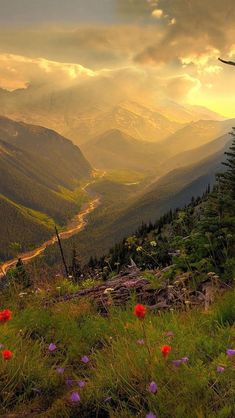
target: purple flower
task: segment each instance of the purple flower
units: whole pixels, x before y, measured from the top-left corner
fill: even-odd
[[[70,396],[70,401],[73,402],[80,402],[80,395],[76,392],[72,392],[72,394]]]
[[[63,374],[65,370],[64,368],[60,367],[59,366],[56,370],[58,374]]]
[[[182,359],[178,360],[173,360],[172,363],[174,366],[179,367],[182,363]]]
[[[55,351],[57,347],[56,346],[54,343],[50,343],[48,349],[51,353],[52,352]]]
[[[144,345],[145,343],[144,339],[138,339],[137,342],[138,345]]]
[[[157,418],[157,417],[154,413],[150,412],[146,415],[146,418]]]
[[[81,389],[82,388],[86,385],[86,382],[81,380],[82,381],[78,381],[78,385]]]
[[[148,390],[149,388],[149,392],[153,393],[153,394],[157,393],[158,389],[158,388],[157,384],[153,381],[149,384]]]
[[[166,332],[165,336],[168,337],[174,337],[174,333],[171,331],[167,331],[169,332]]]
[[[227,349],[226,353],[227,353],[228,356],[235,356],[235,349]]]
[[[189,358],[187,357],[182,357],[181,360],[182,363],[187,363],[189,360]]]
[[[225,368],[221,366],[217,366],[217,372],[219,373],[223,373],[225,369]]]
[[[65,384],[68,386],[72,386],[74,382],[72,379],[68,378],[65,379]]]
[[[86,364],[90,361],[89,360],[88,356],[83,356],[81,359],[81,363],[82,361],[85,365]]]

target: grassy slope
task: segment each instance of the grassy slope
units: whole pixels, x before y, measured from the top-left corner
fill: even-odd
[[[23,206],[16,204],[10,200],[0,195],[0,234],[1,238],[0,243],[0,259],[4,260],[15,256],[10,249],[10,243],[20,243],[22,251],[29,249],[46,240],[53,234],[53,224],[52,219],[41,213],[34,211]]]
[[[13,358],[7,362],[0,360],[0,415],[6,417],[33,416],[34,409],[38,417],[61,418],[78,417],[144,418],[150,410],[161,418],[194,418],[198,417],[229,418],[235,416],[234,398],[235,394],[234,359],[226,355],[227,348],[233,348],[235,335],[235,324],[234,292],[228,293],[206,313],[198,309],[180,313],[172,312],[164,314],[148,312],[144,322],[150,352],[150,356],[146,344],[140,346],[137,341],[143,338],[142,323],[133,314],[133,301],[126,309],[112,310],[107,318],[100,317],[86,300],[62,302],[45,309],[43,302],[44,291],[34,295],[30,292],[21,299],[14,290],[7,295],[2,295],[0,302],[2,308],[7,307],[13,309],[13,321],[1,326],[1,342],[4,347],[13,351]],[[162,344],[170,344],[172,348],[169,358],[165,361],[160,353]],[[69,398],[73,391],[79,392],[81,399],[80,403],[72,405]],[[185,356],[190,360],[177,368],[171,361]],[[154,395],[149,392],[148,387],[151,380],[158,384],[158,393]],[[48,350],[48,346],[52,341],[58,347],[52,354]],[[89,355],[90,362],[86,365],[81,362],[82,355]],[[51,300],[58,288],[54,287],[47,294]],[[56,372],[57,367],[65,367],[65,373],[60,375]],[[77,385],[79,380],[86,381],[85,387],[81,389]],[[225,366],[225,372],[217,373],[217,366]],[[69,386],[65,384],[66,377],[75,381]],[[165,336],[168,331],[174,332],[173,338]],[[67,286],[62,282],[54,286]],[[7,415],[10,411],[16,414]]]
[[[52,232],[53,223],[64,225],[80,208],[84,194],[81,190],[81,186],[84,179],[89,177],[91,170],[90,166],[83,156],[79,148],[72,144],[72,142],[62,137],[55,132],[41,127],[16,122],[0,116],[0,177],[4,179],[0,186],[0,234],[2,238],[0,245],[0,260],[10,256],[9,247],[12,242],[19,242],[24,250],[32,247],[46,239]]]

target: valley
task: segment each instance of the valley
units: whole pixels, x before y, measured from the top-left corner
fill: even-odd
[[[82,187],[82,191],[86,193],[90,196],[88,203],[83,204],[79,212],[68,224],[59,234],[60,239],[64,240],[69,238],[83,230],[87,224],[88,220],[87,219],[88,215],[92,213],[100,204],[100,196],[92,196],[87,189],[92,185],[95,180],[92,180]],[[25,263],[29,262],[40,255],[50,246],[54,244],[57,240],[56,234],[50,238],[50,239],[31,251],[21,254],[17,254],[17,259],[9,260],[2,264],[0,264],[0,279],[6,275],[9,269],[14,268],[19,258]],[[102,178],[105,174],[105,172],[97,173],[96,171],[93,175],[97,178],[101,177]]]

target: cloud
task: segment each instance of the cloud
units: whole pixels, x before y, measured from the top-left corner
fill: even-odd
[[[158,65],[160,62],[168,64],[193,54],[196,58],[208,53],[208,49],[218,51],[221,55],[226,55],[230,52],[235,36],[235,9],[233,0],[206,0],[208,1],[200,0],[158,0],[158,9],[163,11],[164,16],[168,16],[169,22],[162,30],[162,39],[159,41],[154,41],[142,49],[141,53],[137,53],[135,58],[137,62]]]
[[[154,18],[161,19],[159,18],[163,17],[163,10],[159,9],[155,9],[152,11],[152,15]]]
[[[201,82],[197,79],[192,77],[187,74],[186,74],[174,77],[172,77],[166,81],[165,90],[166,96],[167,96],[177,101],[185,100],[186,97],[195,92],[199,90],[201,86]]]
[[[54,85],[69,85],[76,80],[76,83],[84,81],[88,78],[97,76],[95,72],[78,64],[54,62],[43,58],[32,59],[24,56],[9,54],[0,54],[0,86],[8,90],[12,90],[18,88],[26,88],[28,84],[41,84],[41,83]]]
[[[133,61],[133,56],[149,45],[152,39],[160,39],[160,34],[156,33],[156,28],[150,24],[145,27],[134,25],[129,25],[106,26],[83,26],[75,28],[71,27],[45,27],[30,29],[0,29],[0,53],[7,53],[35,58],[42,57],[52,61],[77,63],[94,70],[105,68],[110,68],[119,67]]]

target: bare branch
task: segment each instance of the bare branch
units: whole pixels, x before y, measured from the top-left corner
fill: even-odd
[[[219,62],[220,60],[221,62],[226,64],[235,66],[235,62],[231,61],[227,61],[220,58],[218,58]]]

